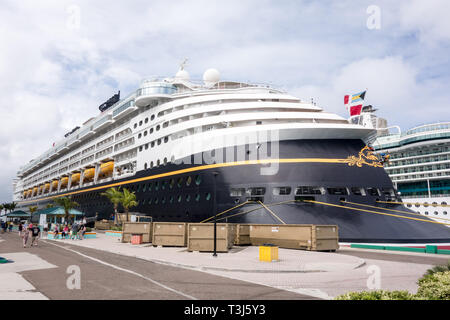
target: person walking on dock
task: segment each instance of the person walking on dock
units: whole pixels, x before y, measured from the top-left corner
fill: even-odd
[[[23,242],[23,246],[25,249],[28,241],[28,240],[30,232],[29,228],[29,224],[28,227],[25,227],[23,230],[23,236],[22,234]]]
[[[40,232],[40,228],[37,226],[33,226],[31,223],[29,228],[32,238],[30,247],[34,246],[32,245],[37,246],[38,244],[38,239]]]
[[[20,222],[18,228],[20,238],[21,236],[22,238],[23,227],[22,222]]]

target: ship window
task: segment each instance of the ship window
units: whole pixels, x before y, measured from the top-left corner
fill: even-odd
[[[420,203],[415,203],[415,207],[420,207]]]
[[[183,183],[183,178],[181,177],[179,178],[178,179],[177,184],[180,189]]]
[[[186,196],[186,202],[189,202],[191,197],[189,194],[187,195]]]
[[[137,123],[135,123],[134,126],[135,130],[137,127]]]
[[[166,180],[164,180],[161,185],[162,185],[162,190],[166,190],[165,189],[168,184],[168,181]]]
[[[150,163],[150,168],[152,169],[154,166],[154,164],[152,160]]]
[[[164,143],[167,143],[169,139],[169,137],[167,136],[165,137],[164,138]]]
[[[437,207],[438,205],[438,203],[437,202],[433,202],[432,205],[433,207]]]
[[[144,122],[147,124],[149,119],[148,120],[148,116],[147,119],[146,117]]]
[[[155,183],[155,191],[158,191],[159,189],[159,183],[157,180]]]
[[[325,194],[325,189],[322,187],[304,186],[298,186],[295,193],[296,195],[311,194]]]
[[[195,180],[195,182],[197,186],[200,185],[201,181],[201,179],[200,175],[196,175]]]
[[[433,213],[436,215],[438,215],[438,212],[436,211]]]
[[[443,211],[443,215],[447,215],[447,211]]]
[[[428,207],[430,205],[426,202],[425,201],[423,205],[425,206],[423,207]]]
[[[147,136],[148,132],[146,131],[144,131],[144,136]]]
[[[139,126],[142,126],[143,122],[142,119],[139,123]]]
[[[211,192],[210,194],[209,192],[205,194],[205,198],[208,202],[211,198]]]
[[[171,195],[169,199],[169,202],[172,203],[173,203],[174,197]]]
[[[146,162],[144,165],[144,169],[146,170],[148,166]]]
[[[351,191],[353,195],[365,196],[366,195],[365,190],[361,187],[351,187]]]
[[[266,188],[262,187],[256,187],[254,188],[249,188],[247,189],[247,193],[251,195],[264,195],[266,190]]]
[[[166,200],[166,199],[164,196],[162,199],[162,204],[165,204]]]
[[[143,148],[141,145],[139,148],[139,152],[142,152]]]
[[[148,142],[145,146],[145,150],[147,150],[149,146]]]
[[[153,140],[151,143],[151,147],[152,149],[155,145],[155,142]]]
[[[166,164],[167,166],[167,157],[165,157],[163,162],[165,166]]]
[[[448,204],[446,202],[442,202],[441,205],[446,206]]]
[[[158,204],[159,200],[156,196],[154,199],[154,204]]]
[[[181,194],[180,196],[179,194],[177,201],[180,202],[181,202],[182,198]]]
[[[150,128],[150,134],[152,134],[154,130],[153,128]]]
[[[167,128],[169,124],[169,122],[165,122],[164,124],[163,122],[163,128]]]
[[[245,188],[234,188],[230,189],[230,196],[243,196],[245,193]]]
[[[158,145],[162,144],[161,143],[161,139],[158,139],[157,142]]]
[[[147,187],[147,186],[148,185],[144,184],[143,183],[142,192],[145,192]]]
[[[156,127],[156,131],[159,131],[160,129],[160,125],[157,125]]]
[[[192,177],[190,176],[188,176],[186,180],[186,186],[190,186],[192,182]]]
[[[291,187],[276,187],[274,188],[273,189],[273,194],[276,195],[290,195],[291,193]]]
[[[158,168],[160,165],[160,160],[158,158],[157,163]]]
[[[151,116],[151,120],[154,120],[155,119],[155,115],[154,114]]]
[[[425,211],[425,215],[428,215],[429,214],[428,211]]]
[[[138,135],[138,139],[139,139],[143,136],[142,135],[140,132]]]
[[[380,196],[380,193],[378,189],[376,188],[371,187],[367,188],[367,191],[370,196]]]
[[[169,185],[170,189],[172,189],[175,184],[175,180],[172,178],[171,180],[170,178],[170,182]]]
[[[148,185],[148,191],[151,191],[152,189],[153,183],[150,182]]]
[[[326,189],[330,195],[348,195],[348,192],[346,188],[342,187],[331,187]]]
[[[262,121],[256,121],[256,125],[261,125],[262,123]]]

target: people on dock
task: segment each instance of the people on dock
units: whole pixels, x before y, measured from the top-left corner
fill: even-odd
[[[18,228],[19,236],[22,237],[23,227],[22,222],[20,222]]]
[[[85,224],[82,224],[80,229],[79,232],[79,239],[82,240],[84,239],[84,235],[86,231],[86,227]]]
[[[75,222],[72,226],[72,233],[71,238],[72,240],[76,240],[77,238],[78,226]]]
[[[66,237],[69,233],[69,228],[67,224],[66,224],[63,229],[61,235],[61,239],[65,239]]]
[[[30,232],[32,238],[30,247],[39,245],[38,244],[38,239],[40,232],[40,228],[37,226],[32,226],[34,225],[30,223],[30,224],[29,228]]]
[[[29,227],[29,225],[25,225],[23,228],[22,232],[23,246],[25,249],[28,241],[28,240],[30,232]]]

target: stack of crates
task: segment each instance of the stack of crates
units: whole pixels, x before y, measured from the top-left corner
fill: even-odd
[[[190,223],[188,226],[188,251],[213,252],[214,250],[214,223]],[[216,252],[227,252],[233,245],[236,234],[236,225],[225,223],[218,223],[216,228]]]
[[[131,240],[132,235],[142,235],[142,241],[143,243],[147,243],[151,242],[152,238],[152,223],[150,222],[125,222],[124,224],[123,222],[123,227],[122,242],[128,243],[132,241]]]

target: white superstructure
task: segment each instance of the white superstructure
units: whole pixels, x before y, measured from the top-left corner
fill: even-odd
[[[265,85],[220,80],[220,73],[214,69],[206,70],[202,82],[191,81],[183,65],[174,78],[155,77],[143,81],[138,89],[86,123],[38,157],[21,167],[14,182],[14,202],[33,201],[46,196],[135,175],[139,171],[161,166],[203,152],[232,145],[238,145],[241,141],[256,136],[261,140],[328,139],[368,139],[374,131],[359,125],[349,124],[347,120],[335,114],[324,112],[320,107]]]

